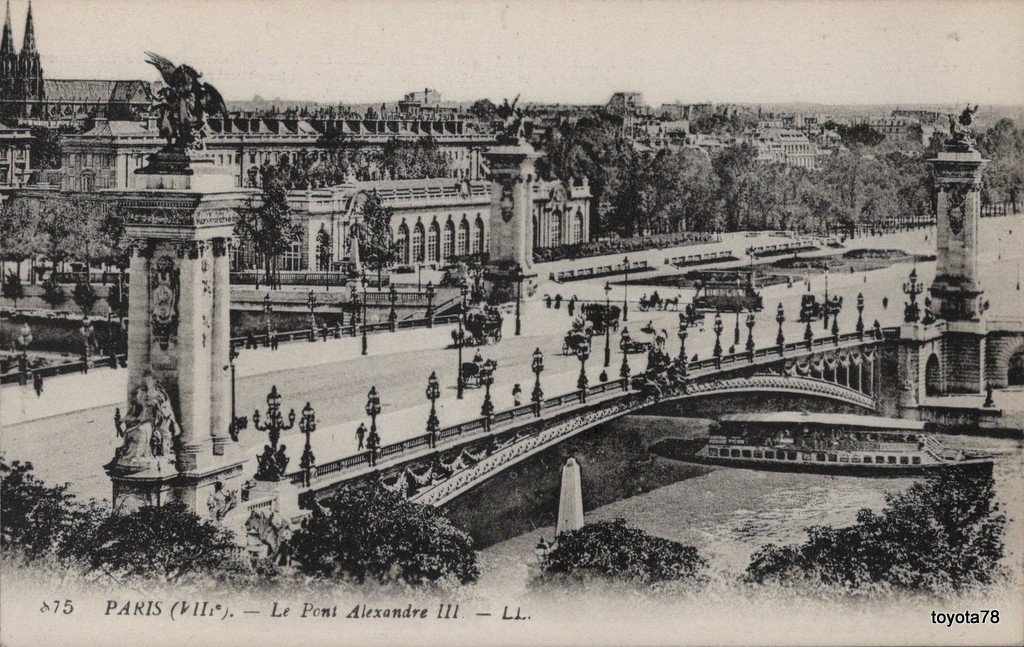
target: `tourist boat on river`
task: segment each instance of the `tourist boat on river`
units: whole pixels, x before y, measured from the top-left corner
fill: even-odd
[[[765,414],[743,414],[722,416],[717,429],[712,429],[708,442],[695,453],[693,460],[703,463],[763,470],[813,472],[839,475],[892,476],[912,475],[952,467],[983,471],[992,469],[991,456],[945,447],[934,435],[927,433],[923,422],[880,417],[842,414],[819,414],[795,412],[774,412]]]

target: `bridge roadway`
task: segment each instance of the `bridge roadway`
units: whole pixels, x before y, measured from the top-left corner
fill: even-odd
[[[588,387],[586,395],[578,389],[545,400],[538,409],[533,403],[497,412],[490,421],[479,418],[441,429],[435,445],[426,433],[381,447],[376,465],[371,464],[369,451],[321,464],[309,472],[295,471],[288,476],[293,484],[304,490],[303,498],[320,497],[345,487],[379,477],[395,479],[391,486],[406,492],[410,486],[416,488],[413,499],[439,506],[509,465],[595,425],[645,407],[657,401],[712,394],[757,391],[798,393],[837,400],[872,410],[874,399],[854,388],[819,379],[801,377],[757,376],[725,380],[715,378],[740,371],[750,372],[828,352],[845,351],[876,345],[886,338],[897,338],[899,329],[889,328],[815,339],[811,343],[799,342],[725,355],[720,362],[713,358],[687,363],[687,378],[663,389],[659,395],[629,387],[630,380],[621,379]]]
[[[451,325],[427,330],[413,330],[370,336],[370,355],[360,356],[358,338],[282,345],[279,351],[264,349],[244,351],[238,361],[238,413],[250,415],[255,406],[264,407],[264,397],[274,383],[283,394],[285,407],[300,408],[308,400],[316,407],[320,428],[311,441],[320,464],[352,455],[356,450],[354,428],[367,417],[362,413],[368,388],[375,383],[381,393],[384,411],[378,420],[384,444],[422,434],[428,408],[423,392],[427,376],[435,369],[443,387],[437,411],[443,425],[475,418],[480,407],[484,389],[468,390],[464,400],[454,399],[455,350],[449,347]],[[115,406],[124,406],[125,371],[106,370],[47,379],[42,397],[37,399],[30,386],[4,386],[0,395],[0,444],[7,458],[33,461],[41,478],[51,483],[70,482],[75,494],[109,498],[111,485],[99,466],[110,460],[118,441],[112,423]],[[604,299],[601,280],[563,285],[543,283],[524,308],[523,337],[513,337],[512,318],[507,317],[501,344],[481,348],[482,354],[500,362],[492,395],[498,411],[512,407],[511,385],[520,383],[527,398],[531,388],[530,354],[538,345],[546,356],[542,383],[547,394],[571,392],[580,368],[576,357],[561,355],[562,338],[570,322],[565,310],[545,309],[541,301],[545,293],[577,294],[582,299]],[[992,297],[992,317],[1019,315],[1019,301],[995,295],[1020,295],[1015,289],[1024,243],[1024,223],[1018,218],[987,218],[982,224],[983,245],[988,246],[981,263],[982,285]],[[859,291],[867,297],[863,318],[868,327],[876,318],[884,327],[899,324],[904,298],[899,288],[912,266],[908,263],[868,272],[830,275],[828,292],[845,297],[840,327],[851,330],[857,314],[853,306]],[[765,309],[757,314],[753,337],[759,348],[773,344],[776,336],[775,305],[783,303],[787,318],[782,328],[787,340],[801,340],[804,326],[795,320],[804,285],[788,288],[783,285],[764,288]],[[677,319],[675,312],[640,312],[635,305],[641,293],[652,289],[629,286],[631,334],[650,319],[657,329],[667,329],[669,355],[678,352]],[[867,245],[925,252],[934,249],[934,232],[926,242],[927,231],[859,241]],[[708,358],[714,341],[709,317],[703,326],[691,327],[686,344],[688,353]],[[267,437],[250,429],[240,435],[242,454],[253,458]],[[598,338],[586,366],[591,385],[597,383],[602,364],[603,340]],[[304,438],[295,429],[282,435],[293,465],[297,464]],[[724,315],[723,348],[732,345],[734,316]],[[922,283],[929,285],[935,270],[933,261],[916,266]],[[658,289],[663,296],[680,296],[684,303],[691,298],[692,290]],[[821,295],[826,278],[818,273],[811,278],[811,292]],[[611,301],[620,304],[625,294],[622,286],[612,286]],[[644,368],[645,357],[629,357],[633,374]],[[621,355],[613,354],[609,376],[615,379]],[[741,321],[741,347],[748,332]],[[820,321],[814,326],[814,335],[823,335]]]

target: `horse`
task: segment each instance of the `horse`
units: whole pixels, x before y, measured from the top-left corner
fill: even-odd
[[[670,305],[672,306],[672,310],[678,310],[679,302],[679,298],[678,296],[669,298],[664,299],[662,303],[662,310],[668,310]]]
[[[276,510],[267,514],[254,509],[245,523],[245,529],[247,533],[256,537],[267,548],[267,557],[278,565],[287,565],[290,561],[292,531],[288,520]]]

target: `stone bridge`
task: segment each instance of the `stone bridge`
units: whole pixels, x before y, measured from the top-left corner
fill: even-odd
[[[493,414],[490,419],[480,418],[439,430],[436,440],[425,434],[379,448],[375,462],[367,451],[287,476],[298,490],[303,507],[344,489],[380,482],[387,488],[400,491],[414,501],[441,506],[512,465],[581,432],[618,417],[645,409],[657,403],[726,394],[749,393],[780,393],[812,397],[875,411],[876,347],[885,340],[898,338],[899,329],[877,329],[764,348],[686,363],[685,376],[678,358],[663,369],[600,384]]]

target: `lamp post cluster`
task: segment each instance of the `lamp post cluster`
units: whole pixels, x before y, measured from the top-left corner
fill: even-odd
[[[856,332],[863,338],[864,326],[862,315],[865,305],[863,293],[858,293],[857,297],[856,306],[858,317],[856,324]]]
[[[84,372],[88,372],[90,356],[90,339],[93,333],[93,325],[87,314],[83,318],[80,330],[83,340],[83,358]]]
[[[461,308],[458,319],[458,335],[456,340],[457,354],[457,379],[456,386],[458,399],[464,399],[465,382],[463,372],[463,350],[465,331],[464,324],[467,308],[467,298],[469,290],[468,285],[463,285],[460,290],[462,301]]]
[[[265,346],[270,346],[272,332],[271,319],[271,315],[273,311],[273,306],[269,292],[263,297],[263,309],[265,320]]]
[[[679,313],[679,325],[678,336],[680,340],[680,349],[678,359],[679,373],[682,377],[686,377],[687,373],[687,355],[685,346],[688,333],[688,321],[685,313]]]
[[[481,415],[484,419],[484,423],[485,431],[490,431],[491,425],[491,416],[493,415],[495,408],[492,401],[490,393],[490,388],[494,382],[494,376],[493,371],[488,371],[480,373],[480,381],[485,389],[484,399],[480,410]]]
[[[427,327],[433,327],[434,314],[433,311],[433,301],[435,297],[435,289],[431,281],[429,281],[425,289],[427,302],[426,316],[427,322]]]
[[[916,300],[918,296],[924,291],[924,284],[918,282],[916,268],[913,268],[909,276],[909,280],[903,283],[903,291],[909,298],[909,302],[905,304],[904,319],[905,323],[914,323],[918,321],[920,317],[920,310]]]
[[[316,326],[315,309],[318,305],[317,298],[313,290],[310,290],[307,297],[307,306],[309,310],[309,323],[310,327],[309,342],[315,342],[316,336]]]
[[[586,392],[588,385],[588,379],[585,370],[585,363],[590,354],[590,346],[589,342],[585,341],[576,347],[575,353],[581,364],[580,372],[577,383],[577,387],[581,393],[581,401],[585,401],[586,397]]]
[[[538,346],[533,353],[532,360],[531,369],[535,376],[535,382],[531,397],[531,401],[536,405],[536,414],[539,416],[541,412],[541,408],[544,397],[540,382],[540,376],[544,369],[544,357]]]
[[[389,288],[390,307],[390,311],[388,315],[388,320],[391,327],[391,331],[395,332],[397,324],[397,313],[396,309],[397,293],[397,286],[392,282]]]
[[[713,350],[713,354],[716,363],[716,367],[720,368],[721,366],[722,348],[720,338],[724,327],[722,321],[720,312],[716,312],[716,313],[713,325],[713,331],[715,334],[715,344]]]
[[[752,332],[756,323],[756,319],[753,312],[748,312],[746,319],[746,326],[748,329],[748,335],[745,347],[748,354],[753,355],[755,348],[755,344],[753,339]]]
[[[622,352],[622,361],[620,367],[620,377],[623,379],[628,379],[630,375],[630,368],[628,362],[628,349],[631,339],[628,329],[624,326],[621,335],[620,345]]]
[[[606,281],[604,288],[606,296],[606,306],[603,315],[605,331],[605,338],[604,361],[603,365],[607,368],[610,364],[610,330],[611,326],[610,315],[610,294],[611,290],[610,283]]]
[[[623,321],[628,322],[628,289],[629,267],[629,261],[628,257],[624,257],[623,261],[624,269],[624,286],[623,309]]]
[[[430,437],[430,447],[436,447],[440,425],[436,412],[436,401],[440,396],[440,388],[436,374],[433,370],[428,379],[425,395],[431,404],[430,412],[425,426]]]
[[[779,346],[780,354],[783,350],[785,342],[783,331],[783,324],[786,320],[783,306],[781,302],[777,306],[776,320],[778,324],[778,331],[776,340],[776,344]]]
[[[313,469],[315,468],[315,457],[311,448],[311,434],[316,431],[317,425],[315,412],[309,401],[302,410],[299,425],[300,430],[305,436],[305,446],[300,461],[300,466],[305,474],[306,486],[310,484]]]
[[[521,336],[521,295],[522,285],[524,278],[524,273],[521,266],[520,267],[517,263],[512,274],[516,282],[516,299],[515,322],[515,330],[514,334],[517,336]]]
[[[365,410],[371,421],[370,431],[366,442],[366,446],[370,453],[370,466],[376,465],[377,459],[377,452],[380,446],[380,437],[377,430],[376,419],[381,411],[381,407],[380,398],[375,386],[372,386],[368,394]]]
[[[258,458],[258,465],[256,475],[256,480],[267,481],[277,481],[283,478],[289,460],[286,454],[286,448],[284,444],[278,445],[282,431],[287,431],[294,427],[296,418],[294,409],[290,410],[286,424],[281,412],[281,396],[274,384],[266,397],[267,408],[265,418],[261,417],[258,410],[254,410],[252,418],[255,429],[267,432],[270,443],[266,445],[263,452]]]

